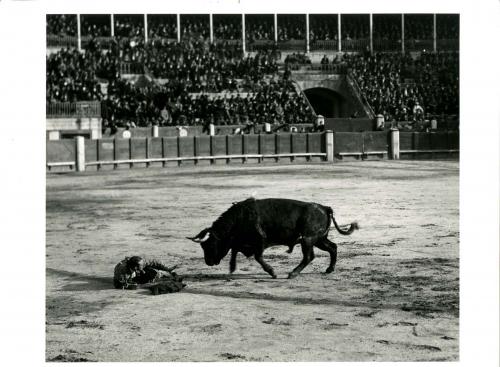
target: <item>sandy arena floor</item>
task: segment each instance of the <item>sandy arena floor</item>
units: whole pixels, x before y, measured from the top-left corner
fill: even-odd
[[[48,361],[427,361],[457,361],[459,356],[459,164],[455,161],[373,161],[304,165],[264,165],[135,169],[79,174],[48,174],[46,216],[46,357]],[[200,246],[185,239],[209,225],[235,201],[243,200],[253,194],[258,198],[286,197],[333,206],[340,225],[357,220],[362,228],[349,237],[331,230],[329,238],[339,245],[337,265],[334,274],[324,275],[330,255],[315,248],[316,259],[294,280],[285,277],[299,262],[302,255],[298,246],[292,255],[286,253],[286,247],[274,247],[265,252],[264,257],[277,272],[279,279],[272,279],[253,258],[238,257],[238,270],[231,277],[227,277],[229,256],[216,267],[206,267]],[[147,290],[125,291],[113,289],[112,276],[114,265],[127,255],[138,255],[179,266],[176,271],[185,277],[187,286],[181,293],[153,296]]]

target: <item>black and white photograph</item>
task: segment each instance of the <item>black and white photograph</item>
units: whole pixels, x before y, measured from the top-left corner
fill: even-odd
[[[475,47],[468,32],[476,19],[461,3],[434,1],[412,6],[380,1],[349,4],[321,1],[297,4],[214,0],[171,4],[151,1],[11,2],[7,6],[36,19],[37,47],[24,65],[39,65],[25,75],[38,75],[32,86],[38,96],[30,116],[37,116],[39,149],[36,172],[40,178],[37,238],[41,304],[37,306],[41,336],[36,363],[63,362],[446,362],[494,365],[498,362],[498,157],[498,122],[498,69],[483,77],[482,59],[495,58],[482,45],[498,50],[498,34]],[[469,167],[490,174],[494,195],[489,196]],[[30,292],[29,275],[16,279],[10,294]],[[483,114],[497,122],[481,124]],[[22,263],[14,272],[29,272]],[[23,263],[23,254],[12,260]]]

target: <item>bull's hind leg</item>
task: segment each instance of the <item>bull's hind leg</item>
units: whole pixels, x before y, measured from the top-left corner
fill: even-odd
[[[265,262],[262,256],[262,253],[258,254],[255,254],[254,257],[259,264],[261,265],[264,270],[272,276],[272,278],[277,278],[276,274],[275,274],[274,270],[270,265]]]
[[[326,269],[325,273],[329,273],[333,272],[336,264],[337,258],[337,245],[326,238],[316,243],[316,247],[324,251],[326,251],[330,253],[330,264],[328,268]]]
[[[316,240],[316,238],[313,239],[309,238],[304,238],[301,242],[301,246],[303,255],[303,259],[302,260],[299,264],[288,276],[289,279],[296,277],[314,258],[314,254],[313,247],[314,243]]]

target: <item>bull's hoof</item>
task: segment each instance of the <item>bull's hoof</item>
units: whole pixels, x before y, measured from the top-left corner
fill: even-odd
[[[278,277],[274,274],[271,274],[272,278],[275,279]]]
[[[292,279],[296,277],[298,274],[293,272],[292,272],[288,274],[288,279]]]
[[[334,270],[334,268],[333,267],[329,267],[325,270],[325,274],[328,274],[333,272]]]

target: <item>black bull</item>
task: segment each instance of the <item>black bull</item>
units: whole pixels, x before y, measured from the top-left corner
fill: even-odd
[[[303,254],[303,258],[299,265],[289,274],[289,279],[297,276],[314,258],[313,246],[330,253],[330,263],[325,273],[331,273],[334,269],[337,257],[337,245],[327,238],[330,227],[330,219],[340,234],[348,235],[358,228],[357,222],[351,223],[349,227],[344,229],[337,224],[334,217],[333,210],[329,207],[318,204],[287,199],[266,199],[258,200],[251,198],[234,204],[215,221],[212,226],[203,230],[196,236],[187,238],[195,242],[201,243],[206,264],[210,266],[218,265],[231,249],[230,270],[231,274],[236,268],[236,258],[238,251],[248,257],[253,255],[257,261],[272,277],[276,278],[273,268],[263,260],[263,252],[266,248],[277,245],[284,245],[289,246],[288,252],[291,253],[295,245],[300,242]]]

